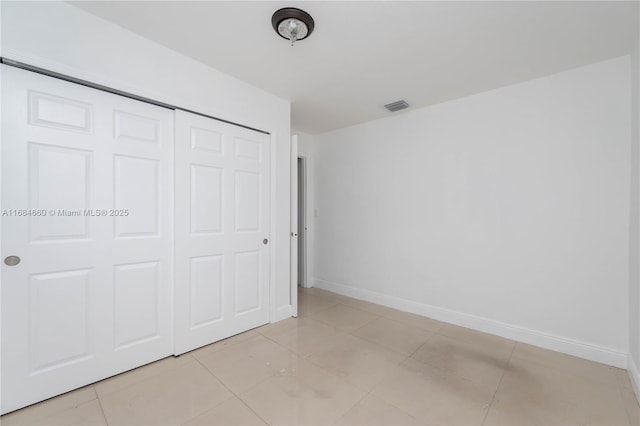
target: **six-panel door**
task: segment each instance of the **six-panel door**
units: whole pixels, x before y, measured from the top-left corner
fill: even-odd
[[[172,294],[172,185],[173,111],[44,76],[4,66],[2,72],[2,259],[13,254],[22,260],[15,266],[2,265],[2,413],[10,411],[169,355],[173,353]]]
[[[269,318],[269,135],[182,111],[176,111],[175,169],[176,182],[175,211],[175,345],[176,355],[267,323]]]

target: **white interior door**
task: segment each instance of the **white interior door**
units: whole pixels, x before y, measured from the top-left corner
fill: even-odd
[[[298,285],[302,288],[307,287],[307,253],[307,234],[306,211],[307,207],[306,184],[306,158],[297,157],[298,173],[297,179],[298,183],[298,241]]]
[[[1,411],[5,413],[172,354],[171,279],[171,162],[173,135],[173,111],[22,70],[2,66],[2,316]],[[10,267],[3,261],[9,256],[18,256],[22,261]]]
[[[291,175],[290,180],[291,184],[290,193],[291,191],[290,245],[290,294],[293,317],[298,317],[298,225],[298,138],[296,134],[291,137],[291,155],[290,153]]]
[[[269,194],[270,140],[269,135],[182,111],[176,111],[175,224],[175,353],[179,354],[264,324],[269,321],[269,267],[270,247]]]

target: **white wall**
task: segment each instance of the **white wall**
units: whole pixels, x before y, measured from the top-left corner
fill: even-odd
[[[272,184],[275,190],[271,198],[272,218],[276,234],[272,236],[272,299],[276,302],[273,308],[273,320],[281,319],[291,315],[289,288],[289,231],[290,209],[289,191],[290,131],[290,106],[288,102],[159,45],[68,4],[59,2],[4,2],[0,3],[2,10],[2,56],[98,83],[263,130],[271,133],[272,161]]]
[[[317,136],[315,140],[315,207],[320,215],[315,219],[315,281],[317,286],[614,365],[627,366],[629,305],[628,261],[630,170],[630,60],[627,56]]]

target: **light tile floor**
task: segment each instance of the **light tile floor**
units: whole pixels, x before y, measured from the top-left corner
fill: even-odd
[[[3,425],[241,425],[274,424],[404,425],[448,424],[463,425],[640,425],[640,411],[627,376],[626,371],[349,298],[316,289],[303,289],[299,295],[299,318],[264,326],[202,348],[177,358],[170,357],[4,416],[0,420]]]

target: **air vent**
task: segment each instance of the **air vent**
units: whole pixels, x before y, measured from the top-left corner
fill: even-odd
[[[409,107],[409,105],[406,101],[402,100],[394,102],[383,106],[391,112],[395,112]]]

